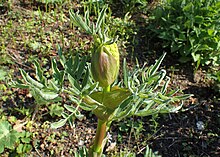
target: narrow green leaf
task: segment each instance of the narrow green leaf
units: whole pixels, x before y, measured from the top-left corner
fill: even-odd
[[[48,100],[52,100],[58,97],[59,95],[59,94],[49,91],[44,91],[37,88],[34,88],[34,90],[36,90],[40,95],[43,99]]]
[[[19,83],[14,81],[10,81],[10,83],[8,83],[9,87],[16,88],[26,89],[30,87],[29,86],[25,84]]]
[[[178,91],[179,93],[179,89],[175,89],[177,90],[171,90],[168,94],[167,92],[166,96],[172,96],[176,94]]]
[[[131,101],[133,100],[133,96],[131,96],[129,97],[121,103],[117,109],[116,110],[115,116],[117,116],[113,119],[117,119],[120,118],[120,119],[127,116],[128,115],[129,115],[132,110],[132,106]]]
[[[81,89],[79,84],[69,73],[68,75],[68,79],[71,85],[76,92],[76,93],[80,93],[80,89]]]
[[[101,25],[104,20],[105,16],[105,14],[107,7],[104,7],[101,11],[98,17],[96,24],[96,32],[97,32],[101,29]]]
[[[66,60],[62,53],[62,50],[60,46],[58,44],[58,53],[60,60],[61,63],[64,68],[65,66]]]
[[[83,102],[79,104],[80,108],[81,108],[86,111],[91,111],[97,108],[97,105],[89,105],[85,103],[83,103]]]
[[[74,59],[74,61],[73,65],[70,65],[71,67],[67,67],[71,69],[72,68],[73,73],[74,72],[78,70],[79,64],[79,57],[78,53],[77,53]]]
[[[166,96],[161,93],[158,93],[159,98],[161,98],[163,100],[168,100],[172,98]]]
[[[87,86],[87,85],[89,81],[90,72],[88,68],[87,67],[85,75],[82,82],[82,89]]]
[[[98,83],[97,82],[91,85],[87,88],[82,91],[82,95],[85,96],[85,95],[89,95],[95,91],[98,86]]]
[[[126,59],[124,57],[123,64],[123,79],[125,87],[128,88],[128,80],[127,67]]]
[[[60,89],[56,84],[54,81],[55,80],[51,80],[47,81],[49,82],[49,87],[50,85],[53,89],[54,90],[57,92],[61,90]]]
[[[80,63],[79,62],[79,67],[77,72],[77,76],[76,74],[77,77],[77,80],[81,79],[83,73],[85,69],[86,63],[86,57],[83,57]]]
[[[67,119],[62,119],[57,122],[52,123],[51,126],[52,129],[56,129],[61,127],[64,126],[67,121]]]
[[[174,95],[173,100],[176,101],[188,99],[190,97],[194,95],[190,94],[183,94],[185,95],[175,96]]]
[[[80,101],[77,97],[70,95],[69,95],[70,100],[77,105],[81,104],[80,103]]]
[[[26,79],[29,84],[36,87],[41,89],[42,87],[43,89],[44,85],[33,79],[25,72],[26,74]],[[23,70],[23,72],[24,72],[24,71]]]
[[[89,15],[89,11],[88,9],[85,13],[84,20],[87,26],[90,27],[90,22]]]
[[[67,89],[71,90],[67,92],[69,93],[70,92],[75,95],[77,95],[77,96],[81,94],[79,90],[74,86],[75,87],[70,88],[70,87]]]
[[[69,105],[64,104],[64,107],[69,111],[73,113],[77,112],[76,111],[76,108],[73,107]]]
[[[42,68],[40,66],[39,61],[38,63],[35,59],[34,62],[34,64],[36,72],[36,77],[39,82],[40,80],[40,84],[41,82],[45,87],[46,85],[46,78],[44,77]]]
[[[91,34],[92,33],[91,30],[88,25],[84,22],[82,18],[78,13],[79,12],[75,13],[71,10],[70,11],[70,15],[71,19],[73,22],[73,24],[79,27],[85,31],[87,32],[85,33]]]
[[[64,79],[64,73],[65,75],[64,71],[61,71],[58,69],[56,60],[53,58],[52,61],[52,69],[54,77],[59,83],[60,86],[62,86]]]
[[[61,113],[61,114],[64,119],[68,119],[69,115],[66,113],[65,112]]]
[[[75,113],[75,117],[80,120],[82,120],[84,117],[84,115],[80,113],[81,112],[77,110]]]
[[[164,94],[166,93],[168,85],[170,81],[170,77],[167,76],[164,84],[161,90],[161,93]]]
[[[158,71],[160,64],[161,66],[162,61],[164,58],[166,54],[165,52],[156,62],[150,71],[150,76],[156,73],[157,69]]]

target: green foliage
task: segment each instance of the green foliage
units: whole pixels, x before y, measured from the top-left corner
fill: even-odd
[[[18,135],[17,131],[13,130],[11,124],[7,121],[2,121],[1,119],[0,124],[0,153],[4,152],[5,147],[6,148],[10,149],[14,149],[15,142],[18,140]]]
[[[146,150],[144,154],[144,157],[160,157],[162,156],[157,153],[159,152],[153,152],[153,151],[147,144],[146,149]],[[90,156],[88,154],[88,152],[85,147],[80,148],[78,151],[75,152],[74,156],[77,157],[86,157]],[[117,157],[134,157],[138,156],[138,154],[133,152],[127,151],[120,151],[117,155]],[[106,155],[102,154],[102,156],[100,157],[106,157]],[[114,154],[113,157],[116,157]]]
[[[91,75],[91,67],[95,61],[91,59],[91,63],[87,63],[87,56],[79,57],[79,55],[67,58],[63,55],[60,47],[58,47],[59,63],[53,58],[51,63],[52,75],[51,77],[44,77],[44,70],[37,61],[34,62],[35,70],[35,79],[22,69],[19,69],[24,80],[11,83],[13,87],[28,88],[38,104],[46,104],[49,102],[61,101],[61,95],[68,95],[69,100],[73,102],[73,105],[64,104],[65,112],[61,112],[63,118],[59,121],[52,124],[52,128],[62,127],[68,121],[73,128],[74,126],[74,119],[76,118],[80,120],[85,116],[81,114],[81,109],[94,113],[98,119],[98,127],[96,137],[94,143],[90,148],[89,152],[91,156],[102,156],[102,151],[107,140],[106,133],[113,121],[119,120],[131,116],[145,116],[154,115],[160,113],[166,113],[177,112],[181,107],[172,104],[180,103],[185,99],[191,96],[190,94],[182,95],[177,94],[178,90],[167,90],[170,79],[166,75],[166,70],[159,70],[160,65],[166,54],[163,54],[155,63],[155,64],[149,67],[144,66],[142,67],[137,63],[133,69],[128,70],[126,60],[124,60],[123,67],[123,73],[122,78],[112,83],[115,79],[106,86],[100,86],[100,81],[94,80]],[[112,39],[107,38],[107,32],[103,29],[104,23],[106,7],[104,7],[98,15],[96,23],[90,23],[89,11],[86,11],[84,18],[70,10],[70,16],[74,24],[90,35],[94,37],[95,41],[94,48],[105,45],[111,46],[112,43],[117,49],[116,38]],[[60,108],[56,108],[54,104],[51,108],[52,111],[60,113]],[[105,54],[114,56],[114,49],[110,49]],[[106,57],[104,55],[104,62],[108,62]],[[110,61],[110,66],[116,66]],[[151,150],[147,154],[151,154]],[[119,62],[119,55],[118,57],[118,64]]]
[[[22,154],[24,154],[30,152],[32,149],[31,141],[32,133],[24,131],[22,132],[20,132],[19,135],[19,140],[20,140],[18,145],[16,149],[16,152],[21,155]]]
[[[145,157],[162,157],[159,155],[158,154],[156,151],[155,153],[152,151],[153,150],[148,147],[150,146],[146,146],[146,150],[144,156]]]
[[[7,75],[7,71],[6,73],[5,68],[1,68],[0,66],[0,81],[5,80],[5,76]]]
[[[0,7],[4,6],[4,5],[6,2],[6,0],[0,0]]]
[[[76,107],[66,104],[64,106],[68,113],[63,112],[62,115],[63,119],[53,124],[52,127],[55,128],[63,126],[68,121],[71,125],[75,118],[81,119],[84,117],[78,109],[81,108],[88,111],[92,111],[97,116],[106,120],[112,121],[124,118],[125,117],[134,115],[139,116],[145,116],[154,115],[160,113],[166,113],[175,112],[179,110],[181,106],[176,107],[173,105],[168,105],[176,102],[180,102],[185,99],[191,96],[190,94],[179,96],[175,94],[179,91],[177,90],[171,90],[167,93],[167,87],[170,79],[166,75],[166,71],[162,69],[163,70],[158,71],[160,65],[165,55],[165,54],[157,60],[155,64],[150,67],[140,67],[138,63],[134,69],[130,71],[127,70],[126,60],[125,62],[124,60],[123,71],[124,78],[119,82],[115,82],[110,93],[109,98],[106,94],[106,100],[97,84],[93,81],[89,69],[90,65],[86,62],[86,58],[84,56],[82,59],[78,56],[67,59],[62,55],[61,49],[59,49],[59,53],[61,65],[63,65],[64,70],[59,70],[56,61],[52,60],[53,79],[49,81],[51,83],[47,84],[48,80],[43,76],[42,70],[37,62],[35,62],[37,80],[32,79],[27,73],[21,70],[24,79],[27,84],[21,84],[15,83],[14,87],[19,87],[28,88],[33,91],[37,90],[35,93],[37,99],[41,98],[41,103],[47,103],[59,97],[59,93],[63,92],[68,93],[70,101],[77,105]],[[70,82],[70,86],[62,86],[65,77]],[[114,100],[114,103],[109,103],[109,100]],[[117,100],[113,97],[119,98]]]
[[[11,82],[11,87],[24,88],[25,88],[29,89],[31,93],[37,102],[38,105],[42,104],[46,104],[49,102],[61,101],[61,97],[58,96],[58,87],[63,81],[63,71],[59,71],[55,65],[54,67],[54,62],[56,61],[52,60],[52,69],[54,77],[53,79],[49,80],[48,81],[44,75],[43,77],[43,69],[42,69],[37,61],[34,62],[34,64],[36,72],[36,79],[34,79],[27,73],[22,69],[20,69],[21,74],[23,78],[24,82],[19,81],[19,80],[16,82]]]
[[[220,71],[218,70],[214,70],[208,74],[209,78],[213,79],[214,80],[214,84],[213,87],[216,92],[220,93]]]
[[[49,113],[52,117],[57,116],[61,116],[63,111],[64,111],[64,108],[58,104],[50,104],[52,105],[48,107],[50,111],[49,112]]]
[[[106,22],[107,23],[112,27],[108,29],[109,35],[110,36],[118,36],[120,41],[125,48],[128,44],[133,50],[137,41],[135,39],[136,36],[138,31],[138,28],[133,20],[131,19],[132,15],[129,12],[122,17],[116,17],[108,16]]]
[[[163,39],[163,47],[169,47],[172,53],[179,54],[181,62],[186,62],[192,59],[195,62],[197,62],[197,68],[201,63],[202,65],[209,64],[214,66],[220,64],[220,29],[219,25],[220,7],[220,2],[217,0],[183,0],[164,0],[152,13],[150,16],[151,20],[148,29],[154,32],[157,37]]]
[[[116,7],[114,8],[119,8],[115,6],[120,6],[120,12],[118,9],[117,12],[121,14],[122,13],[124,15],[129,12],[132,13],[136,13],[142,11],[143,11],[147,8],[148,2],[150,0],[122,0],[118,1],[117,0],[113,0],[109,1],[109,3],[112,8]]]
[[[32,133],[25,131],[19,132],[15,129],[18,129],[19,130],[21,126],[19,126],[24,124],[19,124],[13,127],[12,129],[12,126],[8,121],[4,120],[0,120],[0,154],[4,152],[5,149],[8,149],[11,154],[24,154],[30,152],[32,148],[31,141]],[[14,120],[16,120],[15,118]]]
[[[86,148],[84,147],[83,147],[79,149],[77,153],[77,150],[74,155],[76,157],[88,157],[88,152]]]
[[[166,71],[162,69],[162,70],[158,71],[160,65],[162,61],[166,54],[163,54],[156,62],[156,63],[148,68],[144,66],[140,67],[138,63],[132,70],[128,71],[127,68],[126,62],[124,59],[123,72],[124,77],[123,80],[119,82],[119,85],[125,88],[128,88],[133,95],[130,97],[120,105],[116,114],[115,119],[120,119],[124,117],[133,115],[140,116],[147,116],[156,114],[161,113],[167,113],[174,112],[178,111],[181,107],[181,105],[177,107],[171,104],[176,102],[180,102],[185,99],[191,96],[190,94],[183,95],[179,96],[174,96],[179,90],[171,90],[167,93],[167,89],[170,79],[169,77],[166,77]]]
[[[52,3],[62,3],[64,1],[62,0],[36,0],[42,3],[46,3],[46,4],[50,3],[54,4]]]

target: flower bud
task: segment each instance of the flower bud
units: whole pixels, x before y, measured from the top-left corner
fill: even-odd
[[[119,68],[119,53],[118,48],[116,43],[111,43],[113,44],[105,45],[100,45],[93,47],[96,48],[92,54],[91,63],[91,70],[94,80],[98,82],[101,87],[106,87],[112,84],[115,80],[118,74]]]

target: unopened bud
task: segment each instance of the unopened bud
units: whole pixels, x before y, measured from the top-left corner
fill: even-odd
[[[91,70],[94,80],[98,82],[101,87],[106,87],[112,84],[115,80],[118,74],[119,70],[119,53],[118,48],[116,43],[111,43],[113,44],[105,45],[101,45],[97,46],[97,49],[93,51],[91,62]]]

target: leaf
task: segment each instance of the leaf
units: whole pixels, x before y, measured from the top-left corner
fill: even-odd
[[[56,129],[61,127],[64,126],[68,119],[62,119],[57,122],[55,122],[51,124],[51,128]]]
[[[152,150],[152,148],[151,150],[147,144],[146,149],[144,156],[145,157],[163,157],[157,154],[159,153],[157,152],[154,153]]]
[[[123,79],[125,87],[128,88],[128,80],[127,67],[126,59],[124,57],[123,66]]]
[[[72,107],[73,106],[67,105],[65,103],[64,107],[69,111],[73,113],[77,112],[76,111],[76,108]]]
[[[65,67],[66,61],[65,57],[63,56],[61,47],[58,45],[58,53],[60,60],[61,63],[63,67]]]
[[[5,79],[6,74],[7,76],[7,71],[3,70],[4,69],[0,69],[0,81]]]
[[[53,100],[59,96],[59,94],[49,91],[44,91],[37,88],[34,88],[34,90],[36,90],[40,95],[43,99],[48,100]]]
[[[185,95],[175,96],[172,98],[174,101],[178,101],[187,99],[191,97],[192,96],[194,95],[192,94],[183,94]]]
[[[79,27],[85,31],[86,33],[91,34],[92,34],[91,30],[87,24],[86,25],[86,21],[85,23],[82,18],[78,13],[79,12],[75,13],[72,11],[74,10],[70,10],[69,14],[70,13],[71,20],[73,23],[75,25]]]
[[[81,93],[80,90],[80,86],[76,80],[69,74],[68,75],[68,79],[72,87],[72,92],[73,90],[74,94],[79,95]],[[71,88],[70,87],[70,89],[71,89]]]
[[[89,95],[93,92],[95,91],[98,86],[98,82],[96,83],[95,83],[90,86],[82,91],[82,95],[85,95],[83,96],[88,95]]]
[[[12,149],[14,146],[14,145],[18,138],[17,133],[17,131],[13,130],[9,122],[5,121],[0,121],[0,152],[1,154],[4,150],[4,146],[6,148]]]
[[[196,15],[194,18],[195,22],[199,24],[202,24],[204,21],[204,17],[202,16]]]
[[[10,87],[15,88],[27,89],[30,87],[28,85],[17,82],[13,81],[12,80],[9,84]]]
[[[35,60],[34,61],[34,65],[36,70],[36,76],[38,80],[38,82],[39,80],[41,84],[42,83],[45,87],[46,85],[46,79],[43,75],[43,71],[39,64],[40,63]]]
[[[101,98],[99,94],[97,98],[96,96],[96,99],[93,99],[93,98],[89,96],[85,96],[83,99],[83,103],[84,102],[90,106],[103,106],[101,102]]]
[[[84,115],[80,113],[81,112],[77,110],[75,113],[75,117],[80,120],[82,120],[84,117]]]
[[[165,52],[156,62],[152,67],[150,70],[150,75],[148,76],[154,75],[158,69],[162,62],[166,54]]]
[[[130,91],[128,90],[117,87],[113,87],[111,91],[112,92],[108,92],[103,94],[103,92],[93,92],[92,94],[88,95],[93,99],[101,104],[102,104],[106,107],[112,110],[113,110],[119,106],[125,99],[131,95]]]
[[[71,70],[72,73],[69,73],[72,77],[78,69],[80,61],[78,52],[74,59],[74,64],[73,61],[72,57],[71,60],[68,60],[69,65],[68,63],[68,69],[72,69]]]
[[[86,63],[86,57],[83,57],[79,64],[79,65],[76,76],[77,76],[77,80],[81,79],[81,77],[85,69]]]
[[[22,69],[20,69],[21,74],[23,78],[26,82],[27,83],[31,85],[32,86],[38,87],[39,88],[43,88],[44,86],[44,85],[33,79]]]
[[[80,100],[78,98],[71,95],[69,95],[70,100],[74,103],[78,105],[79,103],[80,105]]]
[[[89,105],[85,103],[81,103],[79,104],[80,108],[81,108],[86,111],[91,111],[97,108],[97,105]]]
[[[65,75],[64,71],[61,71],[58,69],[56,60],[53,58],[51,62],[52,62],[52,69],[55,80],[58,81],[60,86],[62,86],[62,84],[64,80],[64,73]]]
[[[51,86],[52,90],[56,90],[54,91],[58,92],[60,91],[60,89],[56,84],[54,80],[49,80],[48,83],[50,88]]]
[[[115,117],[113,117],[113,120],[121,119],[127,116],[131,113],[132,109],[133,105],[132,107],[133,104],[131,103],[133,99],[133,96],[131,96],[129,97],[121,103],[119,107],[116,109],[115,113]]]
[[[96,32],[97,32],[101,29],[101,25],[104,20],[105,16],[105,14],[107,7],[104,7],[99,14],[96,24]]]
[[[51,104],[53,105],[49,106],[49,111],[50,109],[49,114],[52,116],[56,116],[54,115],[58,116],[61,116],[61,114],[64,110],[64,108],[60,106],[58,105],[60,104]]]
[[[89,78],[90,74],[89,69],[87,67],[85,75],[82,82],[82,89],[87,86],[88,82],[89,82]]]

